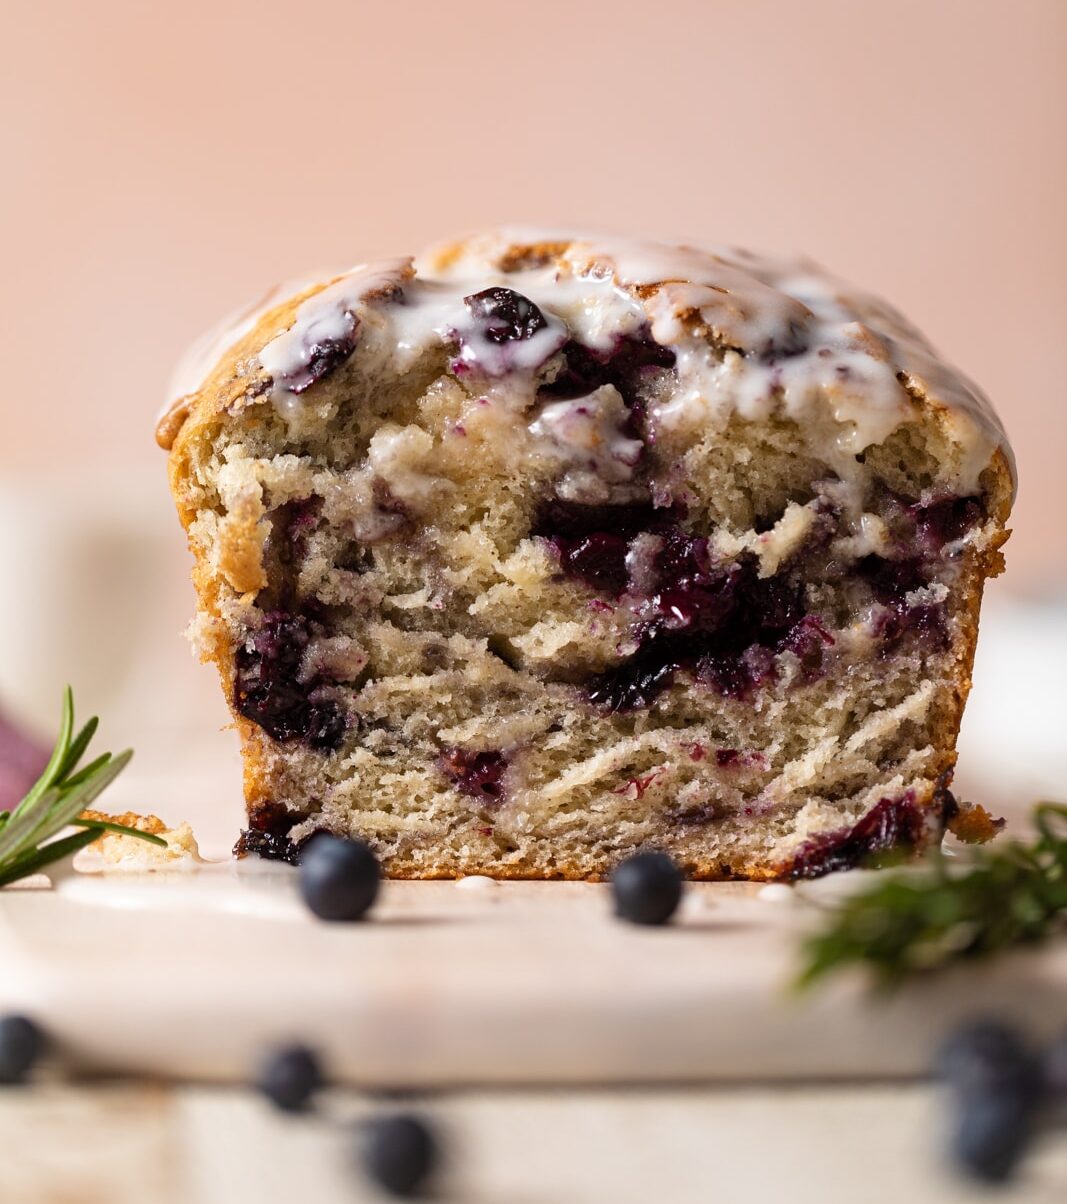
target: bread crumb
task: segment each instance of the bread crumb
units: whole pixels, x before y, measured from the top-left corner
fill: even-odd
[[[989,842],[1003,830],[1006,822],[1004,818],[994,818],[982,805],[971,803],[959,802],[957,811],[949,820],[947,824],[948,829],[957,839],[966,844],[984,844]]]
[[[87,848],[93,862],[105,871],[135,872],[195,868],[203,862],[191,825],[185,822],[172,829],[168,828],[159,817],[128,812],[118,816],[87,809],[80,818],[118,824],[160,837],[167,842],[167,848],[107,830]]]

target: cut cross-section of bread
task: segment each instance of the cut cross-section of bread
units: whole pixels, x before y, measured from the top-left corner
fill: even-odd
[[[195,557],[198,647],[217,664],[243,743],[249,825],[239,849],[290,858],[320,828],[368,840],[393,876],[599,877],[637,848],[664,849],[693,877],[788,878],[855,864],[872,852],[935,841],[954,805],[949,789],[985,579],[999,570],[1014,482],[1007,441],[989,403],[892,309],[807,265],[724,251],[496,232],[350,272],[241,318],[192,370],[200,385],[175,401],[159,425],[178,508]]]

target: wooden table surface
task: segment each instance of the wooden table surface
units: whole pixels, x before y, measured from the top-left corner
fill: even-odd
[[[991,1198],[947,1169],[944,1156],[945,1107],[933,1088],[913,1081],[857,1080],[823,1058],[824,1073],[838,1082],[793,1072],[792,1081],[770,1080],[748,1084],[648,1082],[642,1087],[573,1085],[519,1088],[487,1085],[474,1089],[415,1090],[391,1095],[350,1086],[327,1093],[315,1115],[294,1117],[279,1114],[243,1083],[248,1059],[233,1059],[233,1082],[210,1085],[149,1078],[88,1078],[73,1059],[47,1067],[31,1087],[0,1089],[0,1204],[319,1204],[382,1200],[353,1166],[357,1119],[386,1109],[416,1109],[434,1123],[449,1158],[434,1199],[465,1204],[591,1204],[599,1202],[825,1204],[954,1204]],[[738,908],[776,924],[783,912],[749,888],[716,888],[710,911],[698,889],[674,933],[641,934],[614,927],[594,887],[554,892],[580,899],[584,920],[634,966],[649,966],[648,949],[639,958],[628,946],[635,940],[663,953],[666,940],[681,950],[756,938]],[[457,911],[455,932],[474,931],[457,918],[498,894],[501,923],[528,893],[527,889],[467,892],[450,884],[393,884],[378,919],[403,914],[410,894],[433,899],[433,913]],[[1067,1200],[1067,1136],[1046,1139],[1030,1156],[1011,1200],[1035,1204]],[[49,942],[32,936],[31,909],[43,924],[53,905],[38,895],[4,896],[8,940],[46,951]],[[55,933],[59,946],[112,921],[91,906],[92,883],[84,883],[69,901],[77,905]],[[1041,1019],[1050,1030],[1067,1022],[1067,1006],[1047,1008],[1034,993],[1015,988],[1016,1008],[1030,1032]],[[950,995],[979,1010],[995,997],[989,983],[975,979]],[[883,1012],[874,1026],[896,1058],[902,1017]],[[848,1008],[835,1009],[833,1050],[861,1047],[847,1042]],[[16,958],[0,958],[0,1001],[17,986]],[[356,943],[362,956],[371,948],[376,930],[360,928],[330,939]],[[304,931],[298,920],[284,921],[285,895],[272,892],[280,934]],[[87,1027],[77,988],[67,1010],[73,1035]],[[119,962],[112,957],[99,963],[98,1008]],[[122,1022],[130,995],[109,996]],[[57,1024],[67,1015],[59,999],[50,997]],[[722,961],[727,980],[739,970],[734,957]],[[750,1034],[737,1057],[754,1058]],[[432,935],[438,928],[412,925],[409,933]],[[128,1030],[119,1024],[115,1041],[128,1043]],[[133,924],[137,908],[120,923]]]
[[[791,1204],[954,1204],[992,1198],[951,1173],[941,1157],[942,1111],[931,1087],[597,1090],[472,1092],[386,1098],[347,1091],[328,1094],[316,1115],[292,1117],[278,1113],[250,1090],[110,1082],[67,1084],[54,1081],[0,1092],[0,1200],[8,1204],[338,1204],[383,1199],[355,1169],[352,1151],[358,1118],[387,1108],[416,1108],[436,1125],[449,1158],[433,1199],[474,1204],[592,1204],[787,1201]],[[1031,1204],[1061,1204],[1067,1194],[1067,1143],[1061,1138],[1036,1149],[1010,1199]]]

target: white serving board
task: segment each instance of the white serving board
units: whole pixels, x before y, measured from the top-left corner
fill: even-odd
[[[0,1011],[25,1010],[50,1031],[61,1056],[80,1068],[206,1080],[246,1080],[260,1053],[275,1041],[301,1039],[319,1047],[338,1081],[377,1086],[860,1079],[909,1077],[925,1073],[938,1040],[954,1022],[977,1013],[1009,1014],[1040,1036],[1067,1023],[1067,945],[1014,955],[988,966],[949,973],[880,1003],[867,997],[856,980],[836,982],[802,1003],[786,993],[799,932],[813,908],[778,889],[729,884],[691,885],[677,922],[664,929],[638,929],[613,919],[607,886],[563,883],[387,882],[371,919],[353,925],[316,921],[299,902],[291,869],[244,861],[178,873],[67,876],[53,889],[0,891]],[[824,899],[838,887],[832,879],[802,889]]]

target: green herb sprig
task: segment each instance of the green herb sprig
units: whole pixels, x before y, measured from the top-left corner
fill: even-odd
[[[0,812],[0,888],[78,852],[100,836],[102,831],[113,831],[166,847],[165,839],[121,824],[82,817],[82,813],[122,771],[133,756],[131,749],[114,756],[106,752],[79,769],[80,763],[97,728],[99,720],[93,716],[75,736],[73,693],[68,686],[64,694],[60,732],[50,759],[39,779],[12,812]],[[70,835],[51,840],[67,827],[81,829]]]
[[[1067,921],[1067,806],[1043,802],[1034,808],[1032,819],[1037,837],[1028,843],[1013,841],[988,850],[975,850],[964,868],[954,868],[952,859],[938,850],[925,870],[888,874],[833,907],[824,929],[806,938],[802,945],[802,967],[795,984],[802,990],[851,965],[865,966],[877,988],[889,991],[914,974],[930,971],[958,961],[982,958],[1011,947],[1044,941]]]

